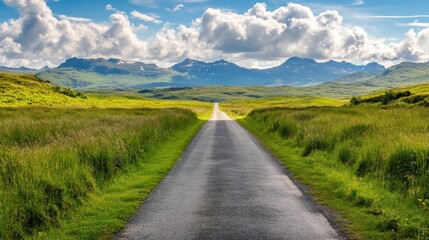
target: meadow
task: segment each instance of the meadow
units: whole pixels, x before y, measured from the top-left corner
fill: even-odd
[[[307,185],[318,202],[326,205],[338,213],[337,219],[343,229],[351,238],[364,239],[427,239],[429,235],[429,109],[417,106],[401,106],[395,105],[385,106],[365,104],[361,106],[286,108],[273,108],[254,110],[239,122],[248,129],[278,157],[295,178]]]
[[[180,109],[64,109],[38,108],[2,108],[0,112],[0,210],[0,239],[16,239],[42,231],[48,227],[59,226],[60,220],[84,201],[90,194],[103,189],[116,176],[121,174],[141,162],[146,161],[146,157],[179,130],[188,129],[200,122],[194,113],[188,110]],[[171,161],[164,163],[166,170],[173,165]]]

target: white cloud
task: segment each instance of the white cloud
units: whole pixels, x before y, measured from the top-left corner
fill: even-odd
[[[368,19],[366,18],[379,19],[404,19],[421,18],[429,18],[429,15],[355,15],[351,17],[357,18],[361,18]]]
[[[146,22],[151,22],[157,24],[161,24],[162,22],[163,21],[159,20],[159,16],[153,15],[152,16],[147,14],[142,13],[137,11],[132,11],[131,14],[134,17]]]
[[[385,39],[371,38],[361,27],[351,27],[343,25],[343,18],[336,10],[326,11],[316,14],[308,7],[298,4],[292,4],[268,11],[266,4],[258,3],[242,14],[226,10],[210,8],[205,11],[200,18],[194,20],[190,26],[176,25],[165,23],[161,30],[146,40],[140,40],[136,32],[146,30],[146,25],[133,25],[124,12],[118,12],[109,4],[105,10],[116,11],[111,14],[109,23],[97,23],[83,19],[66,16],[55,17],[45,0],[3,0],[7,5],[17,9],[21,17],[0,23],[0,65],[39,67],[59,64],[69,57],[81,57],[86,58],[103,57],[107,58],[114,57],[129,60],[139,60],[156,63],[166,66],[189,57],[209,61],[221,58],[228,59],[244,66],[255,66],[266,67],[283,61],[293,55],[321,60],[335,59],[335,60],[392,62],[397,61],[429,61],[429,27],[420,31],[410,30],[402,41],[387,43]],[[134,11],[130,14],[146,22],[161,23],[159,17]],[[419,22],[413,22],[410,26],[425,25]]]
[[[63,15],[58,15],[59,18],[63,20],[66,20],[74,22],[90,22],[91,20],[92,19],[84,18],[74,17]]]
[[[118,10],[111,5],[112,4],[107,4],[105,8],[106,11],[116,11]]]
[[[355,0],[352,5],[356,6],[363,5],[365,4],[364,0]]]
[[[153,8],[157,8],[167,3],[175,3],[179,5],[185,3],[199,3],[206,2],[209,0],[129,0],[130,3],[135,5],[148,7]]]
[[[173,8],[166,8],[166,10],[173,12],[179,11],[183,9],[184,8],[184,4],[178,4]]]
[[[147,50],[147,43],[138,39],[134,31],[135,26],[130,23],[127,16],[122,13],[115,13],[110,16],[110,24],[99,24],[91,22],[85,22],[72,20],[68,17],[56,18],[44,0],[4,0],[4,3],[17,9],[20,13],[20,18],[0,24],[0,65],[41,67],[47,64],[52,65],[57,65],[70,57],[116,57],[130,59],[139,59]]]
[[[409,23],[405,24],[405,26],[416,27],[418,27],[429,28],[429,23],[427,22],[411,22],[413,23]]]

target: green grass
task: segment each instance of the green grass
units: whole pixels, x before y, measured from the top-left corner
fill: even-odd
[[[204,122],[200,120],[187,129],[178,131],[172,137],[135,166],[129,169],[126,173],[114,178],[109,185],[101,190],[94,193],[74,212],[64,220],[60,222],[61,228],[54,228],[46,233],[39,233],[38,236],[45,239],[110,239],[117,231],[121,230],[126,222],[135,212],[142,202],[171,168],[180,156],[187,145],[200,128]]]
[[[114,94],[110,91],[103,94],[97,93],[85,93],[85,98],[77,97],[71,97],[66,88],[58,90],[56,86],[44,81],[39,78],[32,75],[10,74],[0,73],[0,107],[15,107],[38,106],[50,106],[58,108],[92,108],[94,107],[101,108],[181,108],[190,109],[196,113],[199,118],[208,120],[211,115],[212,107],[212,103],[186,100],[165,100],[147,99],[136,93],[131,91],[119,91]]]
[[[345,231],[351,238],[364,239],[399,239],[416,238],[427,239],[429,235],[429,151],[427,147],[429,143],[429,109],[420,107],[407,108],[398,106],[384,108],[376,106],[362,106],[356,107],[347,106],[341,107],[278,108],[255,110],[239,122],[248,129],[280,159],[291,172],[294,178],[307,185],[318,202],[326,205],[337,213],[337,220]]]
[[[331,83],[314,86],[306,87],[276,86],[277,87],[269,86],[217,86],[195,87],[183,89],[172,88],[150,89],[145,89],[141,96],[158,99],[172,99],[193,100],[213,102],[220,102],[243,99],[266,98],[270,98],[283,96],[294,97],[305,97],[312,96],[336,98],[350,97],[354,95],[360,95],[369,93],[385,88],[360,85],[353,86],[346,84]]]
[[[84,91],[102,89],[123,89],[132,88],[139,85],[157,82],[169,82],[172,80],[173,74],[166,74],[156,78],[146,77],[138,75],[128,74],[114,74],[104,75],[93,72],[81,71],[70,68],[60,68],[38,73],[38,77],[63,87],[72,87]]]
[[[4,108],[0,109],[0,189],[0,239],[13,239],[36,235],[52,227],[83,224],[94,215],[105,216],[112,215],[110,219],[94,221],[94,225],[84,227],[77,239],[92,239],[93,234],[108,235],[114,230],[118,230],[140,201],[157,183],[173,164],[192,135],[202,123],[192,111],[181,109],[79,109],[31,107],[32,108]],[[170,144],[171,152],[166,151],[164,143],[170,140],[174,142]],[[115,199],[130,200],[130,202],[116,202]],[[114,211],[131,207],[123,213]],[[106,212],[97,213],[99,209],[105,207]],[[177,137],[179,133],[185,134],[184,138]],[[164,152],[156,156],[156,151]],[[76,228],[67,233],[75,233]],[[69,221],[62,221],[67,216]]]
[[[274,98],[248,99],[231,100],[220,104],[221,109],[234,119],[241,119],[247,116],[248,113],[255,109],[277,107],[297,107],[320,106],[341,106],[349,103],[349,99],[342,99],[319,97],[278,97]]]

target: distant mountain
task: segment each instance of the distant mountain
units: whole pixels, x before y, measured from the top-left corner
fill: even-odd
[[[297,86],[314,85],[327,82],[345,76],[355,73],[379,73],[385,70],[384,66],[375,63],[371,63],[367,65],[355,65],[351,63],[331,61],[323,63],[319,63],[312,59],[292,57],[279,66],[272,68],[259,70],[257,69],[247,69],[223,60],[208,63],[190,59],[185,59],[184,61],[173,66],[172,69],[183,74],[179,79],[198,85],[227,85],[231,86],[268,85],[293,85]]]
[[[352,86],[370,86],[380,88],[393,88],[402,87],[415,84],[425,83],[429,82],[429,63],[416,63],[404,62],[397,65],[391,67],[380,73],[374,74],[353,74],[336,80],[331,83],[340,84],[348,84]]]
[[[267,70],[272,77],[278,79],[281,85],[291,85],[302,86],[315,85],[331,81],[351,74],[360,73],[378,73],[385,70],[384,66],[375,63],[371,63],[367,65],[356,65],[344,61],[342,62],[331,61],[319,63],[312,59],[308,59],[295,57],[292,57],[279,66]]]
[[[232,63],[222,60],[207,63],[205,62],[189,59],[185,59],[184,61],[171,67],[173,70],[181,74],[181,75],[175,78],[176,82],[186,82],[192,85],[227,85],[231,86],[254,85],[262,85],[269,84],[269,81],[265,81],[265,77],[263,71],[254,69],[250,69],[244,68]]]
[[[51,69],[47,66],[44,67],[39,69],[36,69],[24,67],[22,66],[18,68],[13,68],[0,66],[0,72],[7,73],[25,74],[35,74],[39,72],[48,70]]]
[[[132,62],[115,59],[105,59],[101,58],[95,59],[89,59],[71,58],[59,66],[59,67],[38,73],[37,76],[43,79],[64,87],[68,87],[91,90],[101,89],[111,89],[138,88],[139,85],[155,82],[170,82],[174,73],[169,69],[161,68],[154,64],[147,64],[140,62]]]
[[[38,72],[38,70],[37,69],[33,69],[25,67],[14,68],[4,67],[0,66],[0,72],[7,73],[25,74],[27,73],[30,74],[34,74]]]
[[[311,59],[292,57],[279,66],[267,69],[248,69],[224,60],[209,62],[187,59],[169,68],[161,68],[154,64],[147,64],[140,62],[129,62],[117,59],[87,59],[71,58],[57,68],[41,72],[37,74],[41,78],[52,82],[57,85],[89,90],[104,88],[135,88],[201,86],[223,85],[230,86],[249,86],[253,85],[276,86],[288,85],[297,86],[305,86],[321,84],[355,73],[382,73],[386,68],[376,63],[371,63],[367,65],[355,65],[351,63],[331,61],[325,62],[317,62]]]

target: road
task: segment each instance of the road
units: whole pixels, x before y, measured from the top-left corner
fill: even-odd
[[[125,229],[117,235],[115,239],[338,239],[342,238],[332,226],[324,215],[320,213],[318,207],[306,197],[284,172],[282,168],[246,130],[218,109],[216,103],[212,119],[204,126],[191,143],[177,164],[144,203],[135,216],[131,218]]]

